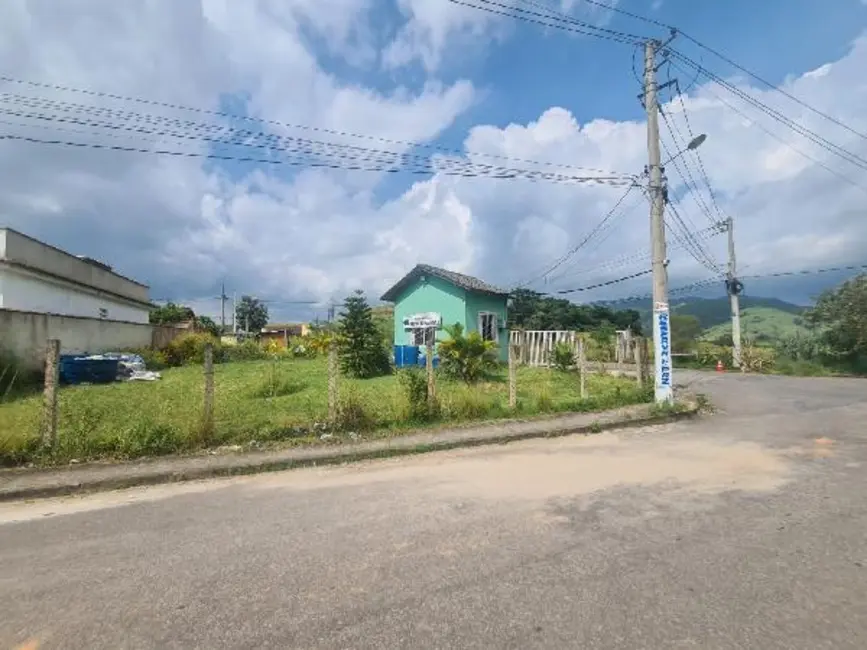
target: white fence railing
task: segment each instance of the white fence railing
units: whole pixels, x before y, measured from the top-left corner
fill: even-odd
[[[510,334],[510,345],[515,347],[517,351],[517,362],[522,365],[535,366],[549,366],[551,352],[558,343],[569,343],[577,356],[580,338],[577,332],[548,330],[539,331],[523,330],[512,330]]]

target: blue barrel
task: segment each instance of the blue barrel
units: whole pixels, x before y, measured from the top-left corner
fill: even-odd
[[[418,363],[419,355],[419,350],[418,346],[406,345],[394,345],[394,351],[395,367],[400,368],[416,365]]]
[[[73,355],[61,355],[59,367],[59,373],[61,381],[68,384],[93,383],[110,383],[116,380],[118,372],[118,359],[102,358],[91,358]]]

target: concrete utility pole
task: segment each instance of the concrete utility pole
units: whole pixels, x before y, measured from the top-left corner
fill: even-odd
[[[236,312],[237,306],[236,294],[237,293],[233,292],[232,303],[232,326],[233,334],[237,334]]]
[[[737,279],[737,275],[736,260],[732,217],[729,217],[726,222],[728,237],[728,254],[729,256],[728,267],[727,287],[730,299],[732,330],[733,362],[734,367],[740,368],[741,364],[741,333],[739,299],[740,289],[741,285]]]
[[[225,284],[221,282],[221,294],[220,298],[221,304],[221,334],[225,334],[226,322],[225,311],[225,307],[228,297],[225,292]]]
[[[653,294],[653,326],[655,377],[655,401],[660,404],[673,401],[673,387],[670,326],[667,279],[665,230],[664,223],[665,190],[661,160],[658,118],[658,106],[656,70],[656,55],[659,42],[651,39],[645,45],[644,90],[644,102],[647,114],[648,129],[647,134],[649,165],[648,164],[650,203]]]

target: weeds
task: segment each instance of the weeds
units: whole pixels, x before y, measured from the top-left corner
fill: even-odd
[[[310,445],[319,441],[327,418],[327,373],[325,359],[283,359],[276,361],[255,361],[219,364],[215,369],[216,400],[213,432],[202,432],[201,414],[204,383],[201,366],[191,365],[167,369],[158,382],[120,382],[106,385],[68,386],[60,388],[58,444],[49,454],[38,445],[42,398],[34,393],[0,405],[0,464],[11,465],[33,462],[46,464],[107,458],[123,459],[193,451],[208,446],[281,442]],[[422,371],[364,380],[340,379],[339,417],[334,430],[349,432],[406,430],[422,423],[478,420],[511,417],[516,413],[508,408],[508,386],[501,368],[490,380],[471,384],[437,375],[437,402],[433,411],[428,410],[426,377]],[[652,400],[630,379],[589,374],[586,381],[590,398],[581,400],[574,373],[557,373],[544,368],[522,368],[518,370],[518,412],[523,415],[558,412],[586,412]]]

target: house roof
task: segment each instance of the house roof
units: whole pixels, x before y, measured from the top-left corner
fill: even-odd
[[[422,275],[428,275],[437,277],[465,290],[480,293],[505,296],[509,295],[508,291],[485,282],[477,278],[430,265],[424,264],[418,264],[380,297],[384,301],[395,302],[405,288],[412,282]]]

